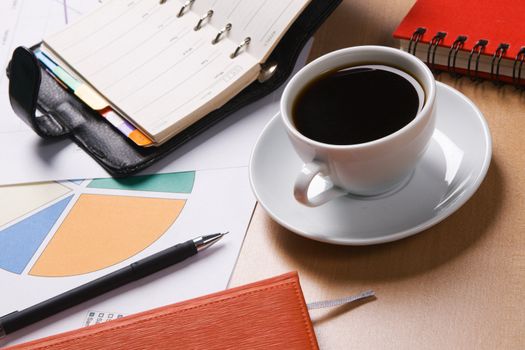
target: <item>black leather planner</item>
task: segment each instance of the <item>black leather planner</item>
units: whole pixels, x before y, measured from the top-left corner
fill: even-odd
[[[256,80],[220,108],[210,113],[158,147],[141,147],[136,145],[92,109],[58,83],[50,73],[42,67],[33,52],[39,45],[30,48],[20,47],[15,50],[7,70],[9,80],[9,92],[11,104],[17,115],[22,119],[40,136],[47,139],[60,138],[69,138],[89,154],[112,175],[117,177],[130,175],[147,167],[161,159],[205,130],[215,125],[242,107],[261,98],[275,90],[287,80],[302,48],[317,29],[339,4],[342,0],[312,0],[306,8],[290,27],[271,54],[263,68],[276,65],[275,72],[265,81]]]

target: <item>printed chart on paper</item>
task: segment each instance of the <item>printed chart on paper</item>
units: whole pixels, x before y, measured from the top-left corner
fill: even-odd
[[[225,289],[239,253],[255,204],[249,185],[247,168],[233,168],[135,176],[121,179],[106,178],[9,186],[0,186],[0,286],[10,286],[2,290],[0,305],[0,315],[23,309],[109,273],[174,245],[206,234],[229,231],[228,235],[211,249],[180,264],[62,313],[51,322],[40,323],[37,327],[12,339],[10,344],[17,343],[99,322],[103,319],[130,314]]]
[[[4,194],[0,202],[6,202],[0,216],[0,268],[16,274],[47,277],[61,277],[85,274],[106,268],[131,257],[142,251],[163,235],[179,216],[193,187],[195,172],[163,174],[126,180],[102,179],[20,186],[9,189],[0,190]]]

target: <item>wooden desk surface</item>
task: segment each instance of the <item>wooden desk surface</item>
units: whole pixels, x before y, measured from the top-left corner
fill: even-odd
[[[525,93],[518,93],[511,87],[497,89],[489,83],[473,84],[467,78],[456,81],[443,74],[439,79],[463,92],[477,104],[487,119],[493,136],[493,159],[487,177],[475,195],[457,212],[440,224],[413,237],[387,244],[364,247],[350,247],[334,246],[304,239],[279,226],[258,206],[256,210],[231,282],[233,286],[298,269],[307,302],[342,297],[370,288],[376,291],[377,299],[363,305],[311,312],[321,349],[525,349]],[[414,2],[410,0],[345,0],[317,33],[311,58],[344,47],[366,44],[397,45],[390,35]]]

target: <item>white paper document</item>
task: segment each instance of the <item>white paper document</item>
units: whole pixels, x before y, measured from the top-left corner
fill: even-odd
[[[68,139],[62,140],[43,140],[38,136],[13,113],[8,100],[8,80],[2,70],[0,74],[0,160],[3,165],[0,174],[0,185],[80,178],[92,178],[107,177],[108,173],[87,154]],[[247,166],[252,149],[258,136],[264,126],[279,110],[279,101],[284,85],[273,93],[245,107],[175,151],[160,162],[145,170],[144,173],[170,172]],[[30,46],[41,41],[42,37],[58,29],[66,24],[66,12],[68,24],[80,14],[98,6],[99,0],[11,0],[0,2],[0,62],[4,69],[7,65],[13,50],[20,45]],[[307,45],[301,54],[296,64],[295,71],[304,65],[311,45]]]
[[[65,311],[8,336],[6,346],[101,322],[225,289],[237,259],[255,204],[255,200],[249,187],[247,168],[243,168],[160,174],[129,178],[123,180],[105,179],[71,181],[0,187],[0,206],[8,209],[0,212],[0,284],[2,291],[0,301],[0,315],[23,309],[123,267],[166,248],[202,235],[229,231],[227,235],[212,247],[178,264]]]

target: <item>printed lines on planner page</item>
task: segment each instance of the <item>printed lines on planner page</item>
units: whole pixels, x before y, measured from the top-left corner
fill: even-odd
[[[101,7],[95,14],[86,17],[89,21],[75,23],[66,30],[44,39],[45,47],[84,81],[89,82],[109,103],[113,109],[137,127],[158,144],[163,142],[205,115],[218,108],[256,79],[260,71],[260,64],[270,53],[275,44],[309,1],[287,0],[265,0],[255,6],[251,3],[234,0],[191,0],[184,2],[173,0],[138,0],[120,1],[114,0]],[[81,39],[75,43],[72,39],[77,34]]]

